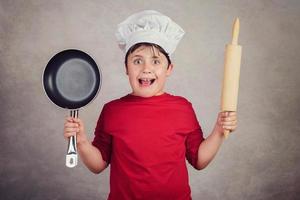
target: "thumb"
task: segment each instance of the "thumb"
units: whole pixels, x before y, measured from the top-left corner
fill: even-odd
[[[217,119],[217,123],[220,124],[221,124],[222,120],[222,119],[225,115],[225,113],[223,112],[219,112]]]
[[[79,127],[84,127],[84,125],[83,121],[79,118],[73,118],[73,121],[76,123],[78,123]]]

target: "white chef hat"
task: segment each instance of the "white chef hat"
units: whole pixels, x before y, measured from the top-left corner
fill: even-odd
[[[177,24],[168,17],[156,11],[152,10],[146,10],[139,12],[132,15],[118,25],[118,29],[116,33],[117,40],[120,48],[125,54],[129,49],[129,48],[138,43],[145,42],[157,44],[161,47],[170,55],[175,51],[177,45],[185,33],[183,29]]]

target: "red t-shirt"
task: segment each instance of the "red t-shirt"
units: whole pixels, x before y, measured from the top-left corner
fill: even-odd
[[[201,128],[198,122],[194,111],[190,102],[182,97],[172,95],[165,93],[164,94],[147,98],[132,95],[128,95],[108,103],[104,106],[98,121],[95,131],[95,137],[92,144],[99,149],[102,155],[103,159],[111,165],[110,180],[110,189],[109,200],[190,200],[191,198],[191,193],[185,159],[185,156],[190,164],[196,168],[198,147],[204,139]]]

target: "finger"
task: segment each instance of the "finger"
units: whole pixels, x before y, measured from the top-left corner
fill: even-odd
[[[224,111],[226,112],[222,112],[221,115],[222,117],[226,117],[228,112]]]
[[[65,134],[67,132],[79,132],[79,128],[65,128],[64,130]]]
[[[76,132],[69,132],[64,134],[64,138],[67,139],[72,136],[75,136],[76,134]]]
[[[226,121],[237,121],[237,119],[234,115],[233,117],[227,117],[223,118],[224,123]]]
[[[223,123],[222,126],[223,127],[230,127],[237,126],[237,123],[233,122],[225,122],[227,123]]]
[[[230,121],[230,118],[228,117],[221,117],[220,120],[221,122],[225,122]]]
[[[81,129],[82,127],[83,129],[84,125],[83,121],[79,118],[74,118],[74,122],[78,124]]]
[[[77,123],[82,124],[82,120],[79,118],[75,118],[73,119],[75,123]]]
[[[72,122],[66,122],[64,126],[66,128],[73,128],[78,127],[80,126],[76,123],[72,123],[74,122],[70,123]]]
[[[236,116],[235,118],[235,116],[230,116],[232,117],[228,116],[229,114],[229,112],[222,112],[219,114],[218,121],[217,119],[218,124],[223,124],[223,122],[226,122],[235,121]]]
[[[220,124],[224,121],[224,118],[221,116],[224,114],[220,113],[217,119],[217,123]]]
[[[226,130],[230,131],[234,130],[234,127],[228,126],[223,126],[223,129]]]
[[[223,129],[227,130],[231,130],[231,131],[236,129],[238,127],[235,125],[225,125],[224,124]]]
[[[67,122],[73,122],[73,117],[67,116],[65,118],[66,123]]]
[[[236,116],[237,115],[236,111],[224,111],[226,112],[221,112],[221,116],[223,117],[232,116]]]
[[[229,116],[236,116],[238,114],[234,111],[233,111],[229,113]]]

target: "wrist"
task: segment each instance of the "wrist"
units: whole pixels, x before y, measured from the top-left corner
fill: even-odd
[[[220,137],[223,137],[224,136],[223,129],[222,127],[216,124],[213,130],[214,133]]]
[[[87,138],[83,139],[77,140],[77,146],[82,146],[89,143],[88,139]]]

